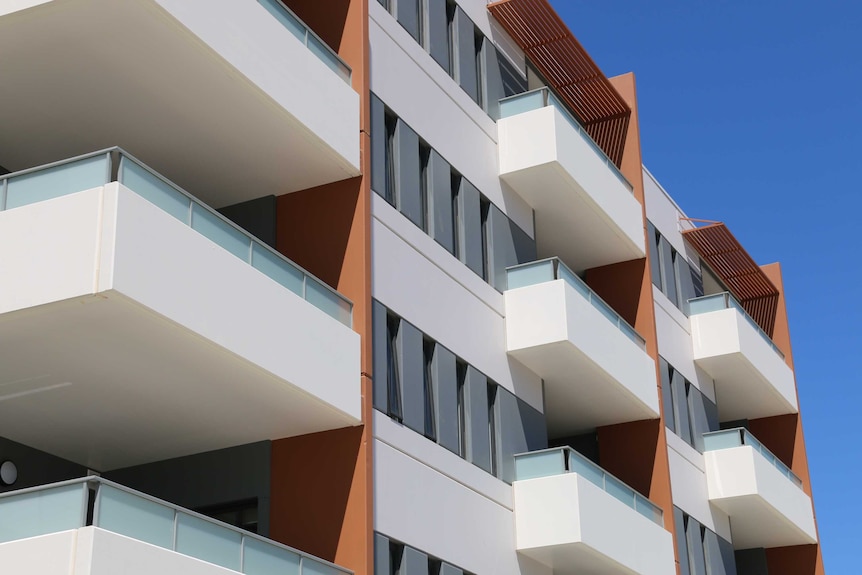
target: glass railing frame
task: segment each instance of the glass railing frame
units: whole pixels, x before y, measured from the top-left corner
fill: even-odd
[[[575,129],[577,133],[583,137],[587,143],[627,189],[630,193],[634,194],[634,187],[607,154],[594,140],[575,116],[552,91],[548,86],[538,88],[503,98],[499,100],[500,112],[501,119],[508,117],[503,115],[503,110],[505,103],[528,97],[539,92],[543,93],[543,107],[551,106],[559,110]],[[532,110],[526,110],[521,113]]]
[[[274,281],[279,282],[252,264],[252,255],[255,244],[302,274],[302,293],[298,294],[289,288],[285,288],[330,317],[351,328],[353,327],[353,304],[351,300],[261,240],[162,175],[134,156],[118,146],[115,146],[97,151],[6,174],[0,176],[0,213],[7,210],[8,182],[16,178],[100,156],[106,156],[106,172],[104,180],[99,186],[115,182],[121,183],[122,160],[126,158],[189,200],[189,218],[181,223],[191,227],[191,214],[195,204],[223,223],[249,239],[249,254],[245,262]],[[307,283],[309,279],[333,296],[346,304],[349,310],[347,323],[342,322],[307,299]]]
[[[0,509],[4,499],[27,494],[78,484],[82,484],[82,510],[79,528],[91,526],[99,528],[101,493],[100,486],[104,485],[133,496],[172,510],[174,514],[172,552],[187,556],[191,556],[176,550],[177,543],[176,534],[179,514],[185,515],[233,532],[240,535],[240,573],[244,573],[243,567],[245,540],[251,539],[272,547],[295,554],[303,562],[307,560],[330,568],[348,575],[353,575],[353,571],[289,546],[185,508],[96,475],[89,475],[84,477],[24,488],[0,493]],[[88,503],[93,497],[93,509],[92,520],[88,526]],[[305,571],[300,567],[300,573]]]
[[[588,303],[594,307],[606,318],[610,321],[606,314],[596,305],[595,301],[606,308],[611,314],[617,318],[617,327],[624,335],[641,349],[646,351],[646,341],[635,329],[582,279],[576,274],[558,257],[554,256],[512,266],[506,267],[507,281],[507,291],[512,288],[508,288],[508,277],[510,271],[528,268],[534,266],[539,266],[550,262],[553,266],[553,281],[562,280],[568,283],[567,279],[572,278],[579,282],[579,286],[589,293]],[[515,288],[528,287],[546,282],[539,282]],[[572,286],[579,294],[583,295],[576,286]],[[560,273],[561,268],[567,273]],[[635,340],[630,334],[637,336]]]
[[[793,472],[791,468],[782,461],[773,453],[745,427],[732,428],[709,432],[703,434],[704,442],[704,452],[711,451],[719,451],[725,449],[729,449],[746,446],[751,447],[784,476],[786,477],[799,488],[803,489],[803,481]],[[706,447],[707,437],[726,436],[731,436],[734,434],[738,434],[740,444],[729,447],[710,448]]]
[[[280,9],[297,22],[304,28],[305,32],[303,41],[306,48],[313,54],[316,52],[309,46],[309,37],[313,38],[318,45],[324,48],[327,53],[341,66],[338,66],[346,72],[342,74],[328,65],[327,66],[337,74],[349,85],[352,83],[352,68],[325,42],[291,9],[280,0],[257,0],[262,7],[266,9],[268,4],[272,6],[276,9]],[[289,29],[288,33],[292,33]]]
[[[711,311],[707,311],[692,313],[691,306],[692,302],[700,302],[723,297],[724,301],[724,309],[734,309],[740,313],[744,318],[759,334],[776,353],[782,360],[786,359],[785,355],[778,347],[769,335],[757,323],[748,313],[734,295],[728,291],[716,293],[688,299],[686,303],[687,310],[689,317],[706,313],[711,313]],[[715,312],[720,310],[711,310]]]
[[[609,495],[659,526],[664,528],[664,510],[623,481],[600,466],[570,446],[561,446],[520,453],[513,456],[516,461],[520,457],[533,456],[548,453],[562,452],[564,468],[563,474],[575,473],[579,475],[604,491]],[[573,470],[570,461],[573,456],[589,468],[601,474],[603,485],[596,484],[592,479]],[[623,486],[632,493],[632,506],[607,489],[607,478],[611,478],[615,482]],[[644,502],[653,513],[652,517],[648,517],[637,508],[638,501]],[[532,477],[526,480],[537,479],[554,476],[556,474]],[[524,479],[518,479],[517,474],[514,481],[521,481]]]

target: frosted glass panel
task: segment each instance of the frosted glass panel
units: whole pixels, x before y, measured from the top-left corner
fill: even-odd
[[[306,285],[306,300],[332,317],[346,325],[351,325],[351,308],[349,304],[342,299],[335,293],[321,285],[315,280],[311,278],[307,278]]]
[[[0,498],[0,543],[84,527],[84,514],[86,509],[87,491],[86,483],[79,483],[70,485]]]
[[[542,89],[514,96],[510,97],[500,101],[500,117],[504,118],[545,107],[545,93]]]
[[[538,262],[507,269],[507,289],[515,289],[555,280],[554,269],[554,262],[549,260]]]
[[[108,154],[100,155],[37,171],[9,178],[7,191],[6,210],[34,203],[51,199],[105,185],[108,179]]]
[[[98,505],[98,515],[93,523],[98,527],[161,547],[171,549],[173,544],[174,509],[104,484],[100,486]]]
[[[654,522],[660,525],[663,525],[662,511],[648,500],[636,493],[635,500],[635,509],[642,515]]]
[[[557,475],[565,473],[564,451],[561,449],[552,451],[540,452],[529,454],[520,455],[515,458],[515,470],[516,480],[520,480]]]
[[[302,565],[302,575],[345,575],[343,571],[322,563],[317,562],[303,556]]]
[[[301,42],[305,44],[306,27],[295,18],[281,4],[278,0],[258,0],[263,7]]]
[[[249,253],[250,238],[234,227],[216,215],[195,203],[192,209],[192,228],[244,261],[248,261]]]
[[[634,509],[635,505],[634,498],[635,496],[634,491],[619,480],[609,475],[605,475],[605,490],[611,495],[628,506]]]
[[[294,293],[302,297],[303,272],[261,245],[255,242],[252,249],[252,265],[257,269]]]
[[[689,315],[695,315],[725,309],[726,307],[725,294],[723,293],[702,297],[689,300]]]
[[[604,490],[604,472],[597,466],[585,458],[570,450],[569,455],[569,472],[576,473]]]
[[[244,542],[243,565],[242,572],[248,575],[300,575],[300,555],[287,550],[252,538],[246,538]]]
[[[121,161],[121,167],[119,175],[119,182],[182,222],[188,224],[189,220],[189,209],[190,199],[172,186],[124,156]]]
[[[716,450],[741,446],[740,430],[736,429],[723,431],[704,434],[703,438],[705,451]]]
[[[591,296],[591,291],[577,275],[566,266],[560,262],[558,265],[558,274],[561,279],[563,279],[580,294],[587,299],[590,300]]]
[[[221,566],[238,571],[240,568],[241,534],[227,528],[196,517],[180,513],[177,519],[177,530],[176,551]]]

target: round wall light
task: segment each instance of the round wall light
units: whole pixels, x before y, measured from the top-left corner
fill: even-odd
[[[7,460],[0,463],[0,484],[7,486],[13,485],[17,481],[18,475],[17,466],[11,460]]]

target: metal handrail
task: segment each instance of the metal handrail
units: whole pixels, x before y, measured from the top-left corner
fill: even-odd
[[[746,320],[781,358],[785,360],[785,355],[778,347],[771,338],[757,323],[748,313],[734,296],[729,291],[689,299],[687,303],[688,305],[689,315],[698,315],[702,313],[707,313],[711,311],[717,311],[704,306],[707,309],[697,309],[697,304],[721,299],[723,302],[723,309],[735,309],[742,314]],[[691,306],[694,302],[695,306]]]
[[[347,575],[353,575],[352,571],[320,558],[286,545],[188,509],[95,475],[0,493],[0,510],[4,499],[79,484],[88,488],[82,491],[82,497],[87,497],[82,503],[83,514],[80,527],[92,526],[99,527],[100,518],[99,514],[101,499],[101,486],[107,486],[138,498],[174,511],[174,532],[176,532],[178,516],[183,515],[188,516],[230,531],[240,535],[240,572],[243,572],[243,550],[247,539],[255,540],[272,547],[287,551],[299,557],[331,568]],[[86,510],[90,507],[91,502],[93,511],[91,522],[86,515]],[[176,549],[176,540],[174,540],[171,551],[182,553]]]
[[[553,267],[553,280],[561,279],[566,281],[587,299],[590,304],[601,312],[607,319],[609,315],[615,318],[617,328],[642,349],[645,349],[645,340],[628,322],[563,262],[557,257],[551,257],[526,263],[508,267],[506,269],[508,281],[509,273],[534,267],[539,267],[551,263]]]
[[[737,427],[703,434],[705,451],[715,451],[734,447],[745,446],[750,446],[758,452],[769,462],[785,476],[789,478],[798,487],[802,488],[802,480],[785,464],[758,440],[750,431],[743,427]],[[738,443],[729,447],[723,442],[710,442],[708,438],[732,438],[736,434]]]
[[[562,452],[564,468],[563,473],[578,473],[572,464],[574,460],[601,476],[601,485],[585,474],[581,476],[586,479],[613,497],[642,514],[642,509],[638,508],[638,503],[645,506],[652,514],[648,517],[655,523],[663,526],[663,509],[656,505],[620,479],[569,446],[562,446],[522,453],[514,455],[515,460],[543,454]],[[621,498],[618,493],[613,492],[608,489],[608,478],[618,486],[622,486],[632,497],[631,502]],[[542,476],[532,476],[531,478],[537,478]],[[520,479],[516,475],[516,481]]]
[[[246,262],[253,266],[252,254],[256,247],[265,251],[285,265],[301,274],[303,278],[301,297],[325,313],[330,314],[307,299],[307,281],[312,280],[316,286],[322,289],[347,306],[349,318],[345,324],[352,328],[353,304],[350,300],[327,284],[255,236],[172,182],[120,147],[113,147],[18,171],[0,176],[0,211],[5,211],[7,203],[9,181],[25,176],[100,156],[106,156],[106,171],[103,185],[115,181],[122,183],[122,167],[124,160],[128,160],[188,200],[189,204],[189,217],[183,222],[191,227],[192,223],[191,216],[193,209],[195,205],[249,240],[249,255]],[[114,170],[115,164],[117,168],[115,177]],[[266,275],[265,271],[255,268]],[[113,156],[117,156],[116,162]]]
[[[508,117],[504,109],[506,103],[528,98],[538,93],[542,93],[542,107],[552,106],[558,109],[577,132],[604,162],[632,194],[633,186],[601,147],[595,141],[582,125],[575,115],[553,93],[548,86],[540,88],[503,98],[499,100],[501,118]],[[520,113],[528,110],[520,110]]]

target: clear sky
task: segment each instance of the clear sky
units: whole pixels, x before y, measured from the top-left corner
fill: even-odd
[[[862,215],[862,47],[862,2],[812,1],[552,0],[552,4],[607,76],[633,71],[637,79],[643,161],[690,217],[724,221],[758,263],[782,262],[796,371],[825,566],[828,574],[860,573],[858,552],[862,502],[862,437],[859,414],[862,409],[862,297],[858,256],[862,223],[855,218]]]

